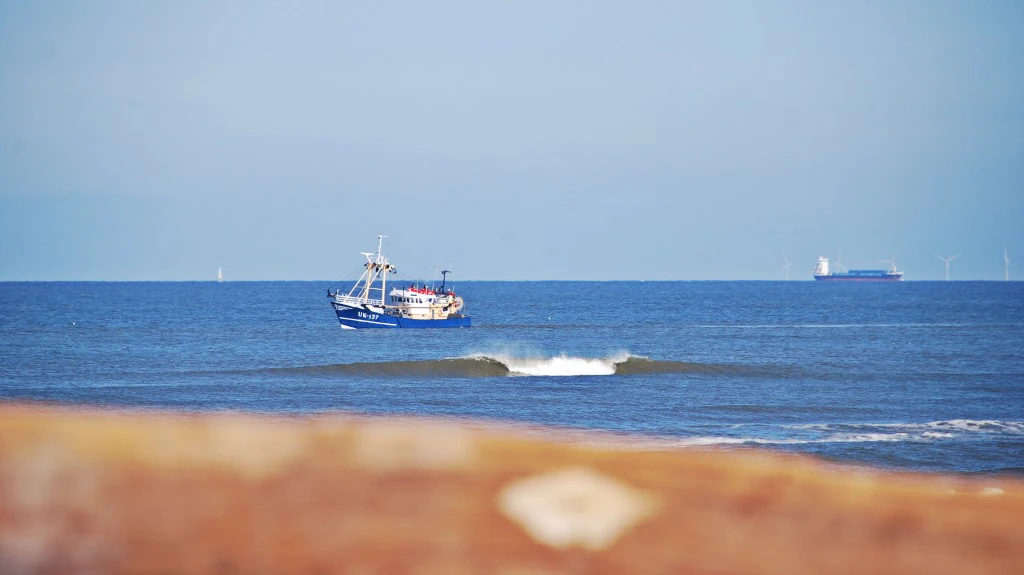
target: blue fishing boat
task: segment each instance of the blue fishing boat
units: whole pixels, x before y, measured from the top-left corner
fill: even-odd
[[[443,270],[440,290],[414,283],[401,287],[393,287],[390,293],[386,292],[389,275],[398,273],[396,269],[381,252],[384,235],[379,235],[377,253],[362,252],[366,259],[365,270],[346,295],[339,289],[333,292],[328,288],[328,295],[342,327],[348,329],[373,328],[434,328],[471,327],[471,318],[463,314],[464,300],[452,289],[446,287],[446,277],[450,270]]]

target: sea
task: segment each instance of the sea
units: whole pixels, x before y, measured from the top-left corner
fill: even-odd
[[[1024,282],[815,283],[811,281],[591,282],[456,282],[474,324],[470,329],[342,330],[328,302],[327,290],[346,286],[325,282],[0,283],[0,401],[194,412],[224,411],[297,416],[327,412],[376,415],[394,414],[511,424],[558,433],[601,432],[656,449],[761,449],[809,455],[835,463],[882,470],[1024,476]]]

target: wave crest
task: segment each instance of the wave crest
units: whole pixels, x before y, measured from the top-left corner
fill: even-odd
[[[1024,434],[1024,422],[1015,421],[954,419],[921,423],[828,423],[803,424],[784,426],[791,429],[822,432],[874,432],[880,430],[884,432],[906,432],[922,435],[926,437],[952,437],[956,434],[996,434],[1019,435]]]
[[[658,361],[624,352],[607,357],[580,357],[563,354],[549,357],[518,357],[501,354],[474,354],[464,357],[428,360],[368,362],[287,368],[275,368],[269,371],[281,373],[301,373],[311,375],[344,375],[378,377],[467,377],[535,376],[554,377],[688,373],[716,373],[730,371],[730,367],[675,361]],[[732,371],[742,372],[742,368],[734,367]]]
[[[631,356],[624,354],[606,358],[575,357],[564,354],[552,357],[526,358],[499,355],[495,357],[483,354],[475,354],[472,358],[497,362],[505,366],[512,375],[561,377],[568,376],[591,376],[612,375],[617,373],[619,365],[628,361]]]

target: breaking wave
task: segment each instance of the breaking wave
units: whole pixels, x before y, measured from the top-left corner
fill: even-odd
[[[814,439],[794,438],[740,437],[712,436],[700,436],[679,438],[671,442],[679,446],[749,445],[787,445],[833,443],[893,442],[902,441],[913,439],[909,434],[903,433],[892,434],[874,433],[866,433],[864,434],[837,434],[827,437]]]
[[[563,355],[548,357],[516,357],[499,354],[475,354],[463,357],[432,360],[369,362],[286,368],[274,368],[268,371],[316,375],[343,375],[377,377],[467,377],[534,376],[587,376],[689,373],[742,373],[750,369],[737,366],[725,366],[676,361],[661,361],[624,353],[613,356],[592,358]]]
[[[923,437],[937,438],[950,437],[964,433],[1024,435],[1024,422],[1012,421],[955,419],[922,423],[848,423],[792,425],[787,427],[793,429],[822,432],[843,433],[889,433],[919,435]]]
[[[786,425],[782,427],[796,432],[782,437],[762,437],[696,436],[677,438],[666,441],[666,445],[686,447],[737,445],[782,445],[893,442],[930,442],[954,440],[972,436],[1008,436],[1012,439],[1024,435],[1024,422],[1014,421],[974,420],[960,419],[925,423],[886,423]]]

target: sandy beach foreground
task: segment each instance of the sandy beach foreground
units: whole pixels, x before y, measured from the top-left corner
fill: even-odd
[[[804,457],[749,450],[702,451],[604,438],[597,434],[561,434],[507,426],[446,421],[325,415],[299,418],[68,409],[35,405],[0,404],[0,573],[11,575],[42,573],[755,573],[1024,573],[1024,482],[1017,479],[898,474],[838,466]]]

